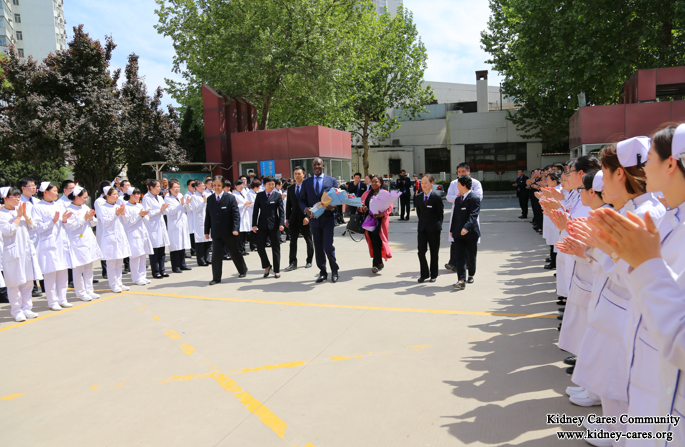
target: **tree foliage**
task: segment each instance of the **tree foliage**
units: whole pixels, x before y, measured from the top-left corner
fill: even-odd
[[[3,86],[0,91],[0,160],[25,163],[48,163],[58,170],[68,164],[73,166],[74,179],[91,191],[104,179],[113,179],[127,163],[131,172],[136,172],[142,162],[156,159],[179,163],[185,161],[185,153],[177,144],[179,132],[173,107],[166,113],[160,109],[161,89],[157,90],[151,99],[147,94],[145,86],[138,77],[137,56],[131,54],[126,70],[126,81],[120,90],[117,85],[121,71],[110,72],[109,66],[115,43],[107,36],[103,47],[99,41],[91,39],[80,26],[74,28],[74,35],[66,50],[50,54],[41,65],[30,58],[22,60],[12,50],[6,60],[1,61]],[[152,176],[152,170],[145,175]]]
[[[685,3],[675,0],[576,0],[569,2],[538,0],[489,0],[492,14],[486,31],[481,34],[482,47],[492,56],[487,62],[504,75],[503,92],[514,98],[521,108],[516,114],[511,114],[509,118],[527,138],[541,139],[551,148],[562,148],[568,139],[568,122],[578,105],[577,95],[585,92],[591,105],[615,104],[619,101],[623,83],[638,70],[685,64]]]

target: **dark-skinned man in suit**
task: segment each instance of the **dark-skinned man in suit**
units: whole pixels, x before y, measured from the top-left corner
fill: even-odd
[[[302,191],[302,185],[305,175],[304,168],[300,166],[296,166],[293,172],[295,183],[288,188],[287,197],[285,221],[285,225],[289,228],[291,237],[290,241],[289,266],[283,271],[288,272],[297,269],[297,247],[299,235],[302,234],[307,246],[307,255],[305,268],[311,268],[314,251],[311,229],[309,224],[310,220],[304,213],[299,205],[299,197]]]
[[[468,264],[468,282],[472,284],[476,269],[476,257],[478,240],[481,235],[478,220],[480,209],[480,198],[471,192],[472,180],[470,176],[465,175],[458,178],[458,187],[460,195],[455,201],[453,207],[453,214],[450,231],[456,250],[457,261],[455,266],[458,274],[458,282],[453,285],[455,289],[464,290],[466,286],[466,268]]]
[[[414,205],[418,218],[418,255],[420,262],[421,271],[418,282],[422,283],[427,280],[431,282],[435,282],[438,275],[439,266],[438,257],[443,220],[444,220],[444,207],[442,199],[439,195],[433,193],[432,188],[435,180],[432,175],[425,175],[421,180],[421,186],[422,192],[417,193],[414,198]],[[426,251],[430,248],[431,261],[429,266],[426,259]]]
[[[335,178],[324,174],[324,161],[320,158],[315,158],[312,163],[314,176],[304,180],[302,191],[299,198],[299,203],[302,210],[310,219],[309,223],[313,236],[317,266],[320,270],[320,274],[316,281],[318,283],[324,282],[327,278],[326,259],[327,257],[332,272],[331,281],[336,283],[339,277],[338,272],[339,268],[335,256],[335,249],[333,245],[335,221],[335,207],[328,206],[325,212],[317,219],[310,208],[320,201],[323,193],[332,187],[337,188],[338,184]]]
[[[239,248],[240,215],[237,202],[234,195],[223,191],[224,181],[223,176],[214,176],[213,181],[213,194],[207,197],[207,209],[204,226],[205,238],[212,237],[212,249],[214,254],[212,258],[212,265],[213,279],[208,285],[214,285],[221,282],[222,272],[222,254],[226,248],[241,278],[245,277],[248,270]]]
[[[265,270],[264,277],[268,277],[273,268],[276,279],[280,278],[280,232],[284,230],[284,223],[283,200],[281,194],[275,188],[275,181],[274,177],[268,175],[263,177],[264,191],[261,191],[256,195],[253,214],[252,225],[253,232],[257,234],[257,246],[262,265]],[[267,239],[270,239],[271,244],[273,263],[270,263],[266,250]]]

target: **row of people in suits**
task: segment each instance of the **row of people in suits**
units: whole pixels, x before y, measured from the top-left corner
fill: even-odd
[[[651,137],[634,137],[603,148],[599,157],[583,156],[569,162],[557,185],[557,173],[545,172],[538,199],[544,213],[544,222],[552,228],[545,230],[548,244],[553,244],[557,252],[556,267],[556,291],[563,308],[558,346],[573,355],[565,359],[573,384],[565,390],[572,404],[586,407],[601,406],[602,421],[586,419],[583,424],[587,430],[620,433],[623,439],[617,441],[598,438],[585,440],[595,446],[626,445],[685,445],[685,428],[665,415],[681,416],[685,410],[680,372],[685,368],[685,343],[681,336],[685,312],[682,298],[685,294],[685,256],[682,249],[685,232],[685,163],[685,124],[662,128]],[[621,419],[621,415],[662,418],[642,422]],[[652,439],[627,438],[626,433],[646,432]]]

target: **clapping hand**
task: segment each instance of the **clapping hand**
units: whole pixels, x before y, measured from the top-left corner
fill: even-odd
[[[162,205],[160,209],[160,212],[164,212],[168,207],[169,205],[170,204],[166,203]]]
[[[140,211],[139,215],[142,217],[144,217],[149,214],[149,210],[144,210],[144,209]]]
[[[70,211],[66,211],[63,215],[62,218],[62,222],[64,223],[68,222],[66,221],[74,214]]]
[[[85,220],[87,221],[92,219],[95,214],[95,210],[94,209],[90,209],[85,215]]]
[[[59,221],[60,214],[58,210],[56,213],[55,211],[55,214],[53,218],[53,223],[57,223],[58,219]]]
[[[122,205],[118,207],[117,206],[115,214],[119,216],[123,215],[125,213],[125,209],[124,205]]]

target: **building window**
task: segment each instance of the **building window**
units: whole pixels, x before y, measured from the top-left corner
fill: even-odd
[[[14,19],[15,23],[21,23],[21,18],[20,14],[14,14]]]
[[[394,175],[392,176],[397,175],[400,173],[401,169],[401,159],[389,159],[389,174]]]
[[[451,168],[451,157],[450,150],[445,148],[438,148],[434,149],[425,149],[425,171],[435,176],[437,174],[441,172],[445,172],[449,173]]]
[[[495,144],[477,144],[465,145],[465,155],[466,161],[470,166],[472,171],[496,172],[503,171],[517,171],[518,169],[527,170],[527,143],[497,143]]]
[[[19,5],[19,0],[12,0],[12,4],[15,5]]]
[[[18,49],[17,50],[18,56],[20,57],[24,57],[24,50],[20,48]]]
[[[23,33],[20,31],[16,31],[16,39],[19,41],[23,40]]]

